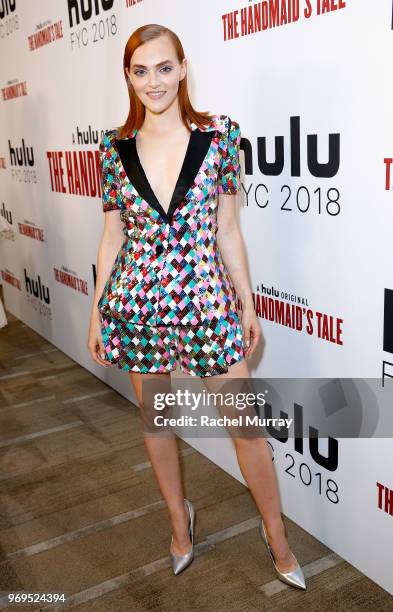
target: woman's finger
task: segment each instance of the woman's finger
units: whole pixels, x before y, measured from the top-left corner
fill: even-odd
[[[259,341],[260,336],[261,334],[259,326],[256,323],[251,326],[251,337],[252,339],[248,354],[250,356],[256,347]]]
[[[99,355],[102,360],[105,360],[106,355],[105,350],[104,343],[103,345],[102,339],[99,339],[98,342],[98,347]]]
[[[88,346],[89,352],[93,360],[98,364],[105,367],[108,367],[108,362],[104,361],[104,359],[101,359],[100,355],[101,351],[104,356],[105,356],[105,351],[100,348],[99,344],[99,340],[97,340],[96,343],[90,344]]]
[[[101,364],[105,366],[106,367],[108,367],[108,362],[105,360],[106,356],[104,345],[101,338],[97,339],[97,345],[96,352],[97,358]]]
[[[249,347],[251,343],[250,332],[250,326],[245,324],[243,326],[243,340],[245,348],[245,352],[247,352]]]

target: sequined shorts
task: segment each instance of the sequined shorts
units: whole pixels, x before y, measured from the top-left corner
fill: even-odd
[[[215,324],[195,326],[191,325],[148,326],[129,323],[101,314],[102,336],[105,349],[105,360],[123,370],[128,370],[144,373],[164,373],[173,371],[179,366],[183,373],[203,377],[226,373],[229,366],[244,358],[244,348],[242,327],[237,313],[230,313],[225,319],[223,318]]]

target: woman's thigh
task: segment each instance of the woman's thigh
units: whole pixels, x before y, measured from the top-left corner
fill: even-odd
[[[210,377],[203,377],[202,380],[209,393],[214,394],[212,404],[215,406],[221,416],[232,420],[237,419],[242,416],[241,422],[238,424],[224,426],[228,433],[234,438],[253,438],[261,436],[260,428],[250,424],[246,417],[254,418],[258,413],[256,407],[256,393],[246,360],[244,359],[228,367],[228,372]]]
[[[135,392],[136,397],[140,405],[143,405],[144,400],[146,400],[150,394],[151,390],[153,391],[157,388],[161,388],[171,390],[171,373],[144,373],[129,371],[128,373]]]
[[[251,386],[252,382],[247,362],[244,359],[228,367],[228,371],[225,373],[207,377],[201,377],[201,379],[208,390],[212,392],[225,388],[239,389],[246,384],[248,388]]]
[[[167,431],[167,428],[161,427],[158,428],[154,423],[154,418],[158,415],[169,417],[171,416],[171,407],[166,405],[165,400],[166,394],[171,393],[172,389],[171,373],[142,373],[130,371],[128,373],[135,392],[145,433],[158,433]]]

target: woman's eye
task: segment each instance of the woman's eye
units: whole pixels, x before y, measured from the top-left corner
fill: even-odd
[[[161,71],[165,71],[167,74],[167,72],[172,70],[173,69],[169,66],[163,66],[165,67],[161,68]],[[138,76],[140,76],[142,72],[143,73],[146,72],[142,69],[138,69],[133,73]]]

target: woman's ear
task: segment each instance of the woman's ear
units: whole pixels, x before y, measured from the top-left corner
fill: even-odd
[[[181,80],[186,76],[187,72],[187,59],[185,58],[184,57],[181,64],[180,79],[178,80]]]

